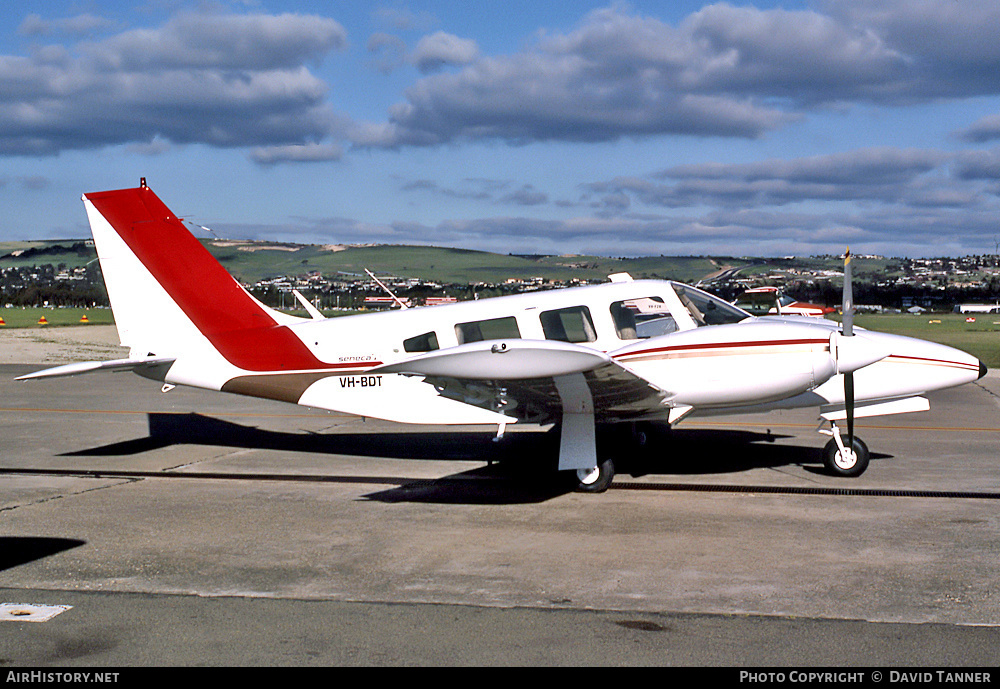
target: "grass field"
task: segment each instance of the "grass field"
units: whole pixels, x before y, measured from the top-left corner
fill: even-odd
[[[21,308],[0,308],[0,318],[5,322],[0,328],[36,328],[72,326],[86,327],[88,325],[111,325],[115,323],[111,309],[107,308],[88,309],[80,308]],[[330,310],[324,313],[327,317],[334,317],[344,315],[351,312]],[[308,314],[303,310],[288,310],[290,314],[308,318]],[[43,315],[47,321],[44,325],[39,322]],[[86,321],[81,320],[86,316]]]
[[[1000,369],[1000,316],[993,314],[975,314],[967,315],[950,313],[913,315],[909,314],[871,314],[863,313],[857,315],[855,322],[859,327],[929,340],[958,348],[977,357],[991,369]],[[0,316],[6,324],[0,327],[11,328],[74,326],[87,327],[80,319],[85,315],[90,325],[114,324],[111,309],[52,308],[0,308]],[[39,319],[44,315],[48,325],[39,325]],[[967,322],[966,318],[975,318],[974,322]],[[304,311],[297,314],[305,316]]]
[[[12,328],[39,327],[78,326],[84,327],[89,324],[100,325],[108,325],[114,323],[112,312],[109,308],[98,309],[68,308],[0,308],[0,317],[6,323],[2,327]],[[38,323],[43,316],[48,321],[45,325]],[[87,322],[81,322],[85,315]]]
[[[334,252],[315,245],[258,247],[248,252],[248,245],[206,242],[206,248],[239,280],[250,283],[279,275],[297,275],[316,270],[327,276],[342,274],[363,277],[367,268],[380,275],[388,274],[446,283],[466,284],[479,282],[500,283],[509,278],[543,277],[554,280],[585,279],[605,280],[610,273],[629,272],[635,277],[667,277],[684,281],[694,281],[719,269],[719,263],[705,257],[674,257],[616,258],[585,256],[544,256],[532,257],[449,248],[393,245],[357,246]]]
[[[990,369],[1000,368],[1000,317],[996,314],[985,314],[925,313],[920,315],[906,314],[862,314],[856,316],[855,323],[860,327],[872,330],[891,333],[933,341],[960,349],[976,356]],[[966,318],[974,318],[974,322],[967,322]]]
[[[635,277],[661,277],[693,282],[724,267],[742,267],[748,264],[747,260],[666,256],[619,258],[588,256],[526,256],[441,247],[388,245],[338,247],[336,251],[319,245],[213,240],[202,238],[205,247],[238,280],[248,283],[283,275],[301,275],[316,271],[328,276],[345,275],[363,277],[366,268],[380,275],[388,274],[437,282],[464,284],[479,282],[499,283],[509,278],[529,278],[539,276],[554,280],[585,279],[605,280],[610,273],[629,272]],[[76,268],[92,262],[97,255],[93,246],[86,246],[83,240],[46,240],[34,242],[0,242],[0,268],[21,268],[47,264]]]

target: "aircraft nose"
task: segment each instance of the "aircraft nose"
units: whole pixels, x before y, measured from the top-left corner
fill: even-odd
[[[986,374],[987,368],[979,358],[961,350],[943,344],[897,335],[866,331],[865,335],[892,352],[884,361],[893,365],[874,369],[884,373],[885,377],[881,384],[887,389],[891,389],[899,396],[910,390],[919,390],[920,394],[969,383],[981,378]],[[858,372],[867,371],[866,366]],[[860,384],[861,377],[856,382]]]

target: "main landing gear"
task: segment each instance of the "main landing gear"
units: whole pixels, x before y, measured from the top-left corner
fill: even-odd
[[[606,458],[595,467],[591,469],[579,469],[574,472],[578,483],[575,487],[576,492],[595,493],[605,492],[611,484],[615,474],[614,463],[611,458]]]
[[[819,430],[823,434],[832,435],[832,439],[827,443],[823,450],[824,464],[828,471],[834,475],[844,477],[856,477],[861,475],[866,469],[869,463],[870,453],[867,446],[861,439],[854,437],[853,441],[846,435],[841,435],[836,423],[831,423],[831,430]]]
[[[613,481],[616,471],[615,457],[619,458],[619,466],[631,467],[637,459],[643,457],[657,441],[662,439],[661,434],[670,426],[657,422],[626,422],[600,426],[597,433],[596,446],[597,457],[604,457],[597,460],[597,466],[589,469],[577,469],[571,473],[574,480],[573,489],[577,492],[598,493],[606,491]]]

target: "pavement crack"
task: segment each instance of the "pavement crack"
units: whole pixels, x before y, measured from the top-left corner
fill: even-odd
[[[978,387],[989,395],[998,406],[1000,406],[1000,396],[996,393],[989,389],[980,382],[977,381],[972,384]]]
[[[12,511],[17,509],[36,506],[70,497],[76,496],[138,482],[145,480],[139,477],[130,477],[128,478],[122,478],[112,483],[105,485],[89,487],[81,490],[57,494],[39,498],[28,502],[0,507],[0,513]]]
[[[778,467],[768,467],[769,471],[780,474],[781,476],[796,480],[800,480],[804,479],[810,483],[817,485],[820,485],[820,481],[815,478],[810,476],[798,475],[792,473],[788,470]],[[800,467],[802,465],[796,465]]]
[[[208,463],[208,465],[218,460],[237,455],[242,454],[247,452],[247,450],[232,450],[200,459],[195,461],[188,462],[161,468],[162,473],[169,473],[176,472]]]

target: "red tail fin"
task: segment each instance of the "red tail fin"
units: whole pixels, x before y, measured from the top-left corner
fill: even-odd
[[[203,336],[231,363],[245,370],[268,371],[326,368],[288,328],[279,324],[268,310],[247,293],[149,188],[144,185],[138,188],[85,194],[85,198],[119,236],[131,253]],[[101,256],[113,308],[116,301],[129,304],[132,312],[137,310],[135,295],[112,295],[113,284],[117,292],[128,288],[128,281],[116,281],[108,274],[120,267]],[[99,230],[92,215],[91,224],[97,241]],[[151,342],[156,343],[146,336],[142,342]]]

